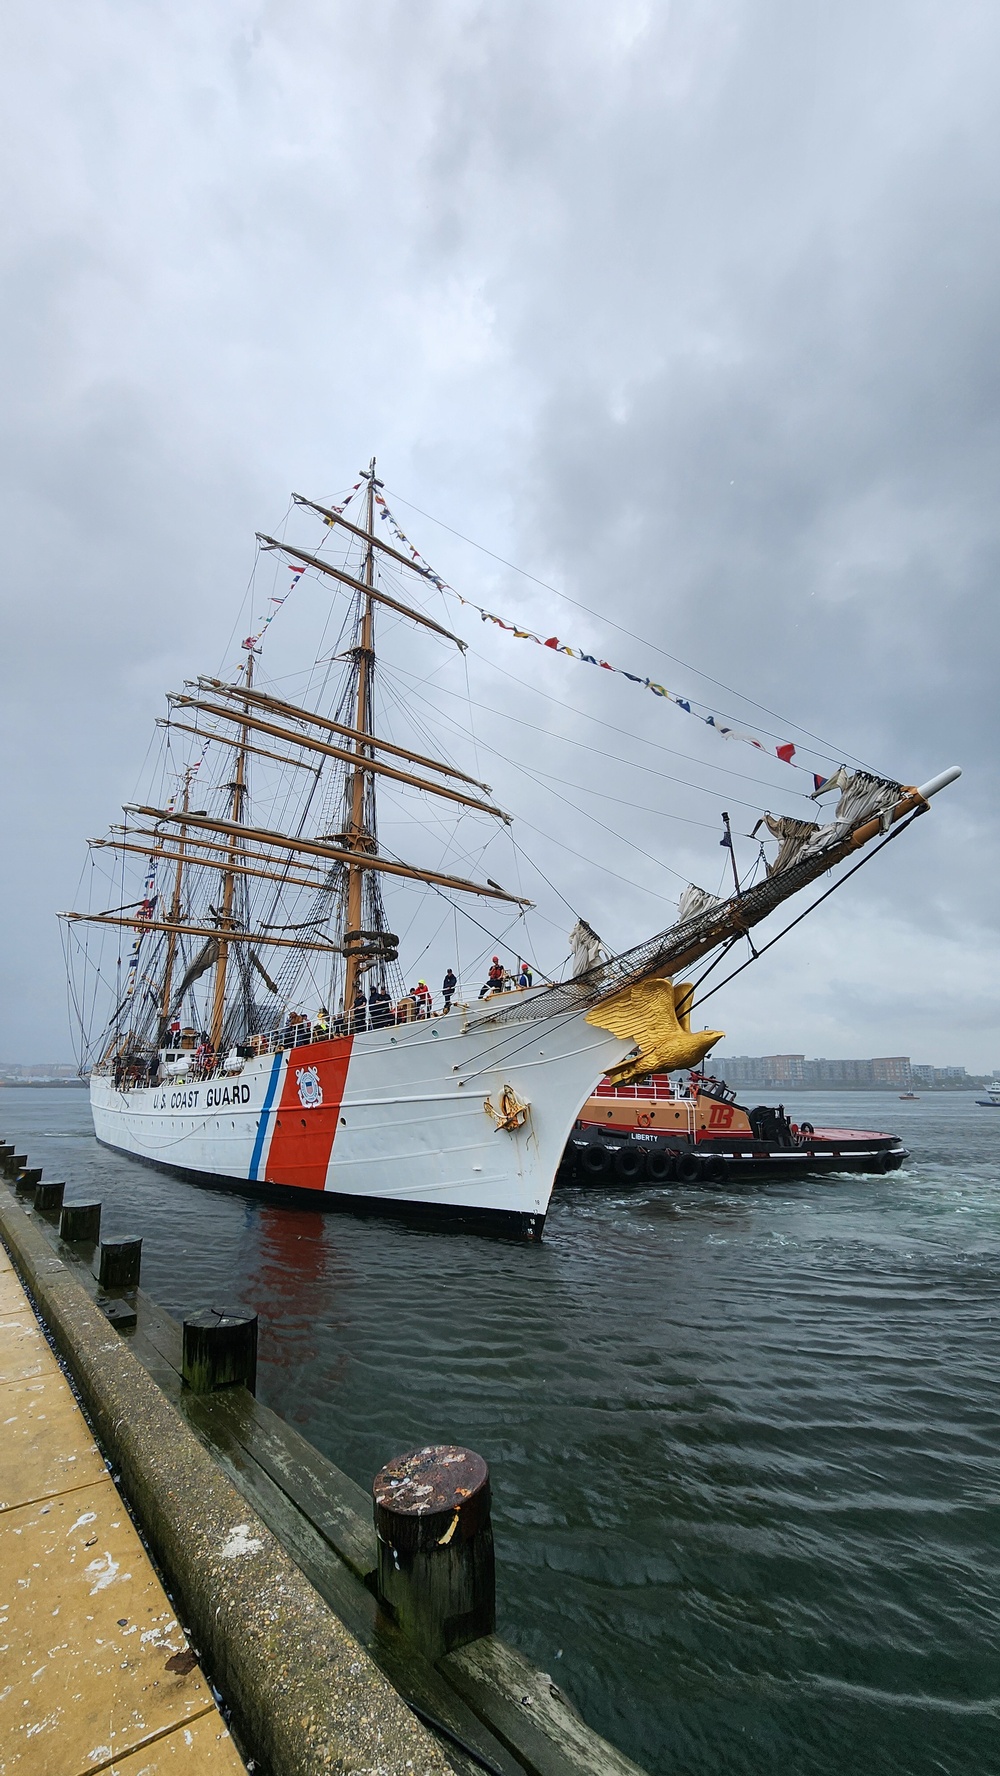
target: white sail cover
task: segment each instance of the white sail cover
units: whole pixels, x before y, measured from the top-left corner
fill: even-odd
[[[780,840],[780,847],[776,857],[768,866],[768,875],[780,872],[796,861],[807,845],[819,831],[817,823],[784,816],[775,816],[766,811],[762,818],[772,836]]]
[[[678,908],[678,924],[682,924],[722,904],[720,899],[694,884],[689,884],[680,897]]]
[[[602,961],[604,953],[600,939],[586,921],[579,919],[569,935],[569,939],[573,961],[572,978],[576,979],[598,965]]]
[[[813,838],[807,842],[799,852],[795,861],[804,861],[834,847],[844,836],[862,821],[878,816],[887,827],[891,813],[901,794],[901,785],[859,770],[848,777],[842,789],[834,821],[819,828]]]

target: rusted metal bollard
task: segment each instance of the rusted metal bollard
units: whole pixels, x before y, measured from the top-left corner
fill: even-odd
[[[379,1598],[402,1630],[432,1659],[492,1632],[495,1625],[495,1563],[490,1511],[491,1496],[488,1464],[477,1454],[456,1446],[436,1445],[413,1451],[386,1464],[373,1481],[374,1517],[377,1536],[377,1586]]]
[[[60,1238],[67,1243],[95,1245],[99,1242],[102,1207],[101,1202],[76,1204],[64,1204],[61,1210],[59,1228]]]
[[[142,1238],[127,1238],[111,1241],[101,1241],[98,1282],[102,1289],[112,1288],[133,1289],[138,1287],[140,1279]]]
[[[242,1385],[255,1394],[258,1338],[258,1316],[250,1307],[234,1303],[203,1310],[185,1319],[183,1325],[182,1375],[186,1385],[195,1393],[204,1394],[229,1386]]]
[[[43,1183],[35,1181],[33,1200],[35,1210],[46,1215],[54,1215],[61,1212],[65,1187],[65,1182],[49,1182]],[[19,1191],[23,1187],[19,1179],[18,1184]]]

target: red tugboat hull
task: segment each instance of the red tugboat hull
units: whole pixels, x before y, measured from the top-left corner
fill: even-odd
[[[817,1128],[807,1121],[798,1126],[785,1115],[784,1106],[744,1108],[722,1082],[695,1077],[687,1094],[678,1097],[666,1076],[655,1075],[642,1084],[618,1088],[605,1080],[583,1109],[565,1150],[559,1174],[559,1184],[614,1185],[675,1182],[718,1186],[732,1180],[768,1179],[850,1172],[880,1175],[899,1169],[909,1154],[896,1135],[857,1129]]]

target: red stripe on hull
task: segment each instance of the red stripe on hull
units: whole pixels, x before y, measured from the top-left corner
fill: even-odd
[[[290,1050],[264,1174],[268,1183],[318,1190],[325,1189],[353,1045],[353,1035]],[[311,1101],[315,1095],[314,1071],[321,1095],[321,1102]]]

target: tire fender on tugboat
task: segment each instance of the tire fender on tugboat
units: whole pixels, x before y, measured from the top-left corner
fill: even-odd
[[[634,1182],[643,1177],[646,1169],[645,1156],[639,1148],[626,1144],[619,1149],[615,1157],[615,1175],[620,1182]]]

